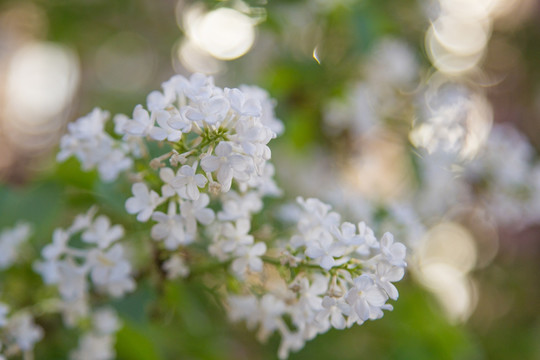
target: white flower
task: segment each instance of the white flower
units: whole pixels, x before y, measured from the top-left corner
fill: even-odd
[[[248,329],[253,330],[259,321],[258,302],[257,298],[253,295],[239,296],[234,296],[232,295],[227,297],[228,311],[229,318],[232,322],[236,322],[241,320],[245,320],[247,324]]]
[[[104,126],[109,116],[108,112],[102,111],[96,108],[89,114],[68,125],[68,133],[62,137],[60,144],[60,151],[57,156],[57,161],[63,161],[74,154],[81,163],[82,169],[86,171],[97,168],[100,176],[103,181],[111,181],[117,178],[120,172],[127,170],[132,166],[133,161],[128,156],[130,150],[128,145],[115,140],[104,131]],[[117,124],[125,124],[126,122],[124,118],[118,117]],[[116,126],[118,133],[123,131]]]
[[[404,268],[402,267],[393,266],[383,262],[377,263],[376,272],[376,280],[375,280],[380,287],[385,290],[389,297],[396,301],[399,295],[397,288],[391,283],[399,281],[403,278],[404,274]]]
[[[319,261],[319,265],[324,269],[329,270],[337,264],[335,259],[345,255],[346,247],[334,241],[334,239],[330,233],[321,230],[318,237],[314,239],[306,240],[306,247],[305,254],[311,258]]]
[[[316,314],[323,309],[322,304],[322,295],[326,293],[328,289],[328,278],[324,275],[316,273],[309,279],[306,277],[297,277],[290,287],[296,291],[299,295],[298,300],[291,312],[294,324],[301,330],[306,330],[306,326],[310,323],[314,322]]]
[[[382,308],[388,298],[384,292],[378,287],[368,275],[364,274],[354,279],[354,286],[349,291],[346,296],[346,300],[349,305],[351,305],[358,317],[358,323],[360,324],[369,319],[375,319],[382,316]]]
[[[383,236],[380,241],[380,249],[381,253],[390,264],[397,266],[406,266],[405,258],[406,254],[406,246],[398,242],[394,243],[394,239],[392,234],[387,232]]]
[[[332,327],[340,330],[346,328],[346,320],[345,316],[347,311],[347,304],[343,303],[343,299],[337,299],[329,296],[325,296],[322,301],[322,305],[324,309],[317,314],[316,319],[318,322],[323,324],[329,322]]]
[[[124,129],[125,133],[132,135],[139,136],[145,136],[149,134],[154,127],[154,119],[141,105],[137,105],[134,109],[133,114],[133,120],[126,120],[124,123]]]
[[[261,104],[256,98],[250,97],[246,97],[244,93],[239,89],[233,89],[225,88],[224,92],[229,101],[232,108],[241,116],[247,116],[260,117],[262,112]]]
[[[155,191],[149,190],[145,183],[135,183],[132,187],[132,191],[135,196],[128,199],[125,205],[128,213],[133,214],[138,213],[137,220],[141,222],[146,222],[151,216],[155,208],[164,201]]]
[[[185,218],[186,229],[188,234],[195,235],[197,230],[196,221],[200,222],[201,224],[208,225],[214,221],[215,215],[213,211],[207,207],[210,201],[209,195],[202,193],[198,200],[192,201],[187,200],[183,201],[180,205],[181,215]]]
[[[87,296],[82,297],[74,300],[66,301],[62,301],[60,310],[62,314],[62,318],[64,323],[66,327],[73,327],[77,325],[80,320],[86,318],[89,313],[89,302]]]
[[[243,181],[249,180],[249,176],[246,172],[248,165],[246,158],[243,156],[233,152],[233,149],[230,143],[223,141],[218,144],[215,150],[216,156],[212,155],[204,157],[201,161],[201,166],[205,172],[211,172],[217,171],[217,181],[221,184],[223,193],[229,191],[233,177]]]
[[[276,197],[281,196],[283,192],[277,185],[273,178],[275,174],[275,168],[273,164],[269,162],[265,162],[261,172],[260,176],[254,176],[247,182],[247,186],[254,188],[256,188],[261,197],[264,196],[272,196]]]
[[[81,237],[83,241],[89,243],[93,243],[97,244],[99,248],[104,249],[110,246],[114,242],[118,240],[124,236],[124,228],[120,225],[116,225],[112,226],[108,217],[102,215],[97,217],[94,221],[85,232],[83,232]]]
[[[37,342],[43,338],[43,330],[35,324],[31,315],[25,312],[21,312],[16,314],[9,319],[7,326],[8,334],[16,343],[23,352],[26,351],[32,350],[36,342]]]
[[[248,269],[254,272],[261,272],[263,268],[263,261],[259,258],[265,254],[267,249],[266,244],[262,242],[258,242],[251,246],[245,246],[241,247],[236,250],[235,255],[238,256],[233,262],[231,266],[234,272],[239,276],[243,276]]]
[[[67,243],[70,237],[70,233],[60,228],[54,230],[52,238],[52,243],[45,246],[42,250],[42,255],[45,259],[49,260],[53,260],[57,259],[64,254],[67,248]]]
[[[378,242],[376,238],[372,229],[365,224],[365,222],[360,222],[358,225],[359,235],[362,239],[362,243],[360,244],[356,250],[357,253],[361,255],[369,255],[371,247],[372,248],[378,247]]]
[[[175,250],[181,245],[186,245],[190,243],[194,240],[192,235],[186,234],[183,217],[176,213],[177,205],[175,201],[170,201],[168,209],[168,215],[161,212],[154,212],[152,216],[153,220],[159,222],[152,227],[151,234],[152,238],[156,240],[164,240],[165,247],[169,250]]]
[[[280,345],[278,351],[278,355],[279,359],[283,360],[288,358],[290,351],[298,351],[304,347],[305,343],[304,338],[300,332],[292,332],[284,328],[280,328],[281,336],[282,336]]]
[[[221,230],[221,234],[223,237],[221,248],[225,253],[234,252],[238,247],[248,246],[253,244],[254,240],[253,236],[248,234],[250,230],[251,225],[249,219],[239,219],[234,226],[232,223],[224,223]]]
[[[205,124],[216,125],[221,122],[224,121],[228,114],[230,106],[228,100],[222,96],[218,95],[197,103],[192,106],[188,106],[182,109],[182,115],[189,120],[197,123],[201,126],[205,126]]]
[[[298,227],[301,233],[309,235],[308,234],[313,231],[317,234],[322,227],[325,230],[329,230],[339,225],[340,219],[339,214],[330,211],[332,207],[315,198],[309,198],[305,200],[299,196],[296,201],[301,205],[304,210],[304,216],[302,216],[298,223]]]
[[[354,224],[347,222],[342,223],[340,228],[335,227],[332,232],[336,237],[343,245],[351,246],[356,246],[361,245],[364,241],[363,237],[356,233],[356,227]]]
[[[200,73],[194,73],[188,80],[182,77],[178,77],[178,85],[179,89],[183,92],[183,94],[193,101],[198,102],[208,99],[214,93],[215,89],[213,78],[209,76],[206,76]]]
[[[241,218],[249,218],[251,214],[257,213],[261,210],[263,205],[261,197],[258,193],[250,192],[243,194],[239,194],[234,191],[230,191],[222,196],[222,210],[218,214],[218,219],[222,221],[235,221]]]
[[[264,341],[277,329],[283,324],[281,317],[286,311],[287,307],[283,300],[270,293],[266,293],[262,297],[259,302],[258,310],[256,315],[259,319],[260,325],[259,331],[257,335],[260,341]]]
[[[104,289],[110,294],[115,297],[123,296],[127,292],[134,290],[135,283],[130,274],[131,270],[131,264],[124,258],[122,245],[116,243],[108,251],[104,252],[100,250],[92,250],[88,256],[91,269],[90,275],[93,283],[99,287]]]
[[[171,129],[175,129],[182,133],[188,133],[191,131],[193,123],[191,120],[186,117],[186,113],[189,113],[189,110],[185,108],[182,108],[178,114],[175,114],[168,119],[167,123]]]
[[[150,137],[156,140],[161,141],[166,139],[171,142],[176,142],[180,140],[182,135],[182,131],[179,131],[169,125],[172,118],[171,114],[167,111],[157,111],[155,116],[159,127],[153,127],[150,132]]]
[[[178,255],[170,256],[172,257],[163,263],[163,269],[166,273],[168,279],[174,279],[180,277],[184,278],[188,276],[190,272],[189,267],[185,263],[182,257]]]
[[[89,333],[86,334],[80,339],[78,348],[70,353],[70,360],[113,360],[115,356],[114,346],[112,337],[108,335],[101,335]]]
[[[87,293],[88,285],[86,278],[87,272],[87,268],[83,266],[78,266],[69,260],[63,260],[55,263],[56,267],[56,270],[49,269],[57,272],[57,282],[59,291],[62,297],[66,301],[75,301],[85,297]]]
[[[73,222],[68,231],[68,232],[72,234],[80,231],[89,227],[92,223],[94,217],[97,211],[97,206],[93,206],[89,208],[89,210],[84,214],[77,214]]]
[[[200,193],[198,188],[202,188],[206,185],[207,181],[206,177],[204,175],[196,173],[197,169],[197,161],[191,166],[187,165],[183,165],[178,171],[175,178],[171,181],[171,185],[177,192],[182,198],[190,200],[198,200]]]
[[[107,307],[96,310],[93,315],[93,325],[97,333],[104,335],[108,335],[117,332],[121,325],[116,312],[113,308]]]
[[[278,119],[275,116],[274,110],[276,103],[273,99],[270,98],[268,93],[264,90],[258,87],[254,86],[250,86],[242,85],[240,88],[247,100],[248,99],[256,99],[260,103],[262,112],[261,116],[261,120],[262,124],[268,127],[275,133],[278,135],[282,134],[284,130],[284,126],[282,122]]]

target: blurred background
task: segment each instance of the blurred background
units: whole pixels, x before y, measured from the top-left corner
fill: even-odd
[[[36,224],[36,253],[55,227],[70,223],[73,209],[97,202],[121,213],[124,199],[115,186],[98,183],[96,173],[82,173],[76,161],[55,164],[56,147],[67,123],[98,106],[113,113],[131,114],[134,105],[146,102],[146,95],[175,73],[201,72],[214,75],[218,86],[259,85],[277,100],[276,114],[285,124],[284,134],[271,143],[278,181],[288,197],[315,196],[333,204],[350,221],[365,220],[381,233],[389,230],[410,247],[410,271],[399,285],[400,298],[382,320],[319,336],[290,359],[356,359],[368,356],[377,359],[540,359],[540,167],[538,163],[540,129],[540,3],[535,0],[258,0],[247,1],[125,0],[1,0],[0,9],[0,226],[4,228],[23,218]],[[118,359],[275,359],[278,338],[261,345],[243,325],[231,325],[208,291],[195,284],[172,284],[160,298],[143,284],[136,293],[117,304],[125,325],[117,340]],[[77,339],[61,335],[37,346],[37,358],[59,358],[64,341],[75,343]],[[150,322],[144,312],[162,320]],[[30,274],[22,275],[32,281],[38,281]]]

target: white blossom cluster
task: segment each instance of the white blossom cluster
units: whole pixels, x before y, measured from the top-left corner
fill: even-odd
[[[132,185],[133,196],[125,202],[128,213],[137,215],[137,220],[143,222],[154,221],[150,234],[154,240],[161,242],[166,250],[173,252],[189,245],[201,237],[201,226],[212,229],[212,241],[208,251],[222,261],[232,260],[232,270],[242,278],[247,270],[260,271],[262,264],[258,257],[265,253],[266,245],[261,242],[255,243],[249,234],[251,214],[262,209],[262,196],[281,194],[273,180],[274,168],[268,161],[271,155],[267,143],[284,130],[281,122],[275,118],[273,110],[274,104],[262,89],[244,86],[240,89],[223,89],[214,85],[212,78],[196,73],[188,79],[178,75],[163,84],[163,92],[155,91],[147,97],[147,110],[141,105],[136,105],[131,119],[124,115],[115,116],[116,131],[128,138],[138,137],[172,144],[172,150],[155,158],[146,165],[158,171],[155,178],[148,177]],[[188,276],[189,267],[177,252],[164,262],[164,269],[169,277]],[[222,208],[218,213],[211,207],[212,200]]]
[[[82,318],[87,317],[89,310],[89,292],[91,284],[98,292],[118,298],[135,289],[135,283],[131,275],[131,264],[125,257],[124,248],[119,241],[124,235],[124,229],[119,225],[112,225],[108,217],[101,215],[95,217],[97,209],[93,207],[86,214],[78,215],[69,229],[58,228],[54,231],[52,243],[45,246],[42,251],[43,261],[36,262],[34,268],[42,276],[45,283],[57,286],[61,299],[61,308],[66,325],[73,326]],[[73,246],[76,235],[80,235],[82,246]]]
[[[226,279],[220,289],[233,320],[246,320],[250,327],[258,326],[261,341],[276,331],[283,336],[279,354],[284,359],[292,351],[298,350],[310,339],[333,328],[341,329],[382,317],[384,310],[392,310],[389,299],[396,300],[399,294],[393,284],[404,276],[406,248],[387,232],[379,241],[364,221],[356,225],[345,221],[327,205],[316,199],[298,200],[301,208],[296,234],[283,243],[275,234],[277,230],[269,217],[263,225],[254,220],[263,209],[263,197],[282,195],[273,178],[275,172],[268,143],[283,131],[283,124],[275,117],[273,101],[263,89],[246,86],[234,89],[216,87],[211,77],[195,73],[189,79],[178,75],[163,83],[162,90],[149,93],[145,106],[137,104],[130,117],[121,114],[114,117],[115,137],[106,133],[108,113],[97,108],[68,126],[68,133],[61,140],[58,162],[75,155],[84,170],[96,169],[102,181],[114,181],[125,171],[133,183],[125,204],[126,213],[134,215],[154,251],[143,268],[137,268],[138,276],[151,276],[151,272],[158,268],[160,281],[196,276],[207,268],[225,269],[217,275]],[[94,296],[122,297],[136,288],[131,266],[121,242],[126,230],[92,208],[85,214],[78,215],[68,229],[56,228],[51,242],[41,250],[42,260],[35,262],[34,267],[45,283],[58,287],[59,299],[54,300],[54,310],[61,313],[66,326],[85,328],[77,348],[70,353],[71,360],[107,360],[115,358],[114,335],[120,325],[114,310],[104,308],[92,310]],[[42,330],[33,324],[31,317],[23,317],[12,325],[5,315],[8,309],[0,306],[0,327],[6,325],[12,340],[22,349],[30,349],[43,335]],[[0,246],[17,246],[24,230],[1,236]],[[290,274],[277,279],[280,286],[260,285],[259,280],[281,272]],[[7,267],[13,260],[13,255],[0,256]]]
[[[298,201],[302,208],[302,213],[298,223],[298,233],[292,237],[289,244],[282,254],[281,263],[298,270],[298,276],[291,277],[291,281],[283,286],[272,286],[261,297],[254,294],[229,296],[230,317],[234,321],[245,320],[249,328],[259,328],[258,335],[261,340],[265,340],[273,333],[277,331],[282,339],[279,351],[280,358],[287,358],[290,351],[297,351],[303,347],[305,342],[332,328],[342,329],[371,320],[380,319],[383,315],[383,310],[392,310],[392,305],[386,303],[388,299],[397,300],[398,292],[393,283],[401,280],[404,275],[406,250],[404,245],[395,241],[390,233],[385,233],[379,241],[371,230],[363,221],[357,225],[347,222],[341,223],[339,214],[332,212],[330,206],[317,199],[312,198],[305,200],[299,197]],[[291,319],[291,325],[285,319]]]
[[[61,162],[74,155],[81,163],[83,170],[87,171],[97,168],[101,179],[105,181],[112,181],[116,179],[121,172],[131,168],[133,164],[133,160],[128,156],[130,153],[130,147],[126,144],[117,141],[105,131],[105,125],[110,115],[108,112],[95,108],[92,112],[72,123],[68,124],[68,134],[64,135],[61,139],[60,145],[61,149],[57,156],[57,160]]]

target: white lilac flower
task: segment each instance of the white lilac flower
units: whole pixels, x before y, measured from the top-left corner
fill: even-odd
[[[245,157],[234,152],[231,144],[223,141],[218,144],[215,150],[215,156],[211,155],[204,157],[201,161],[201,166],[205,172],[211,172],[217,171],[217,181],[221,184],[223,193],[230,190],[233,177],[245,181],[249,180],[249,176],[246,172],[248,163]]]
[[[224,224],[221,229],[221,245],[220,247],[223,252],[228,253],[233,252],[240,247],[253,245],[254,239],[252,235],[249,235],[251,225],[249,219],[238,219],[234,225],[228,222]]]
[[[274,179],[275,172],[275,168],[273,164],[269,162],[265,162],[261,172],[259,176],[255,176],[251,177],[247,183],[247,187],[255,188],[257,192],[261,197],[266,196],[271,196],[276,197],[281,196],[283,192],[277,185]]]
[[[167,273],[167,278],[171,279],[175,279],[179,277],[184,278],[188,276],[190,272],[189,268],[186,264],[182,257],[178,255],[174,255],[163,263],[163,270]]]
[[[70,233],[60,228],[54,230],[52,238],[52,243],[45,246],[42,250],[42,255],[45,259],[49,260],[53,260],[57,259],[64,254],[67,249],[67,243],[70,237]]]
[[[318,233],[321,228],[327,231],[339,225],[340,219],[339,214],[329,211],[331,210],[331,206],[322,202],[318,199],[313,198],[309,198],[305,200],[300,197],[296,200],[302,207],[304,211],[304,216],[302,216],[298,223],[298,227],[301,232],[302,233],[309,237],[309,233],[312,232]]]
[[[11,317],[7,325],[7,330],[9,335],[23,352],[26,351],[32,350],[36,342],[37,342],[43,338],[43,332],[42,328],[36,325],[31,315],[26,312],[20,312]]]
[[[90,333],[86,333],[79,341],[79,345],[77,349],[71,352],[70,357],[71,360],[112,360],[115,358],[114,343],[114,339],[109,335],[101,335]]]
[[[404,274],[404,267],[393,266],[383,262],[377,263],[376,272],[376,276],[375,280],[378,286],[382,288],[392,300],[397,300],[399,294],[397,288],[391,283],[399,281],[403,278]]]
[[[97,166],[98,171],[102,180],[106,182],[110,182],[118,178],[120,173],[131,168],[133,164],[133,160],[129,157],[127,155],[129,152],[128,146],[125,146],[121,148],[113,148],[109,149],[106,153],[100,160]]]
[[[58,262],[54,260],[50,260],[42,262],[39,261],[34,264],[33,268],[35,272],[39,273],[42,277],[45,284],[57,284],[60,279],[60,274],[58,268]]]
[[[237,296],[232,295],[227,297],[228,313],[229,319],[233,322],[237,322],[242,320],[246,321],[247,329],[254,330],[259,321],[258,312],[258,302],[257,298],[253,295]]]
[[[198,102],[206,100],[210,98],[215,91],[215,87],[214,85],[213,78],[199,73],[194,73],[188,80],[182,77],[178,77],[178,89],[181,90],[184,95],[194,102]]]
[[[92,250],[88,257],[91,268],[90,275],[93,282],[99,288],[105,289],[109,294],[115,297],[123,296],[127,292],[132,291],[135,287],[135,283],[131,276],[131,265],[124,257],[123,247],[119,244],[115,244],[106,252],[99,250]]]
[[[206,124],[213,125],[218,125],[225,120],[229,112],[230,106],[229,101],[224,96],[216,95],[208,99],[196,103],[191,106],[186,106],[181,114],[191,121],[195,122],[201,126],[206,126]]]
[[[292,307],[290,311],[293,322],[298,329],[303,331],[310,332],[308,328],[315,322],[315,315],[323,309],[322,304],[322,295],[326,293],[328,289],[328,279],[325,275],[319,274],[315,274],[309,279],[303,276],[297,278],[290,287],[296,291],[298,295],[297,301]],[[310,339],[315,334],[311,334]]]
[[[305,343],[304,338],[300,332],[292,332],[285,328],[280,328],[281,338],[281,342],[278,351],[278,355],[279,359],[283,360],[288,358],[290,351],[298,351],[304,347]]]
[[[174,196],[175,194],[179,189],[173,186],[173,182],[176,176],[173,169],[172,169],[168,167],[163,167],[162,169],[161,167],[159,174],[160,178],[164,183],[164,184],[161,188],[162,195],[164,198],[168,198]]]
[[[26,223],[20,222],[12,228],[3,230],[0,234],[0,269],[5,269],[12,265],[15,261],[17,257],[17,253],[18,247],[30,237],[31,233],[31,226]]]
[[[208,225],[214,221],[215,217],[214,211],[208,208],[207,207],[210,201],[209,195],[203,193],[197,200],[193,201],[185,200],[180,205],[181,214],[185,221],[186,229],[187,233],[191,235],[195,235],[197,230],[197,221],[204,225]]]
[[[171,181],[171,185],[177,192],[182,198],[190,200],[198,200],[200,195],[199,188],[204,188],[207,182],[207,180],[205,176],[201,174],[196,174],[198,162],[194,162],[192,166],[187,165],[183,165],[178,171],[175,178]]]
[[[152,214],[152,220],[159,222],[153,226],[151,230],[151,235],[154,240],[163,240],[165,247],[169,250],[175,250],[181,245],[186,245],[194,241],[193,235],[186,233],[184,221],[181,215],[177,214],[177,206],[176,202],[172,201],[169,204],[167,214],[157,211]]]
[[[142,183],[135,183],[132,187],[132,192],[135,196],[130,198],[126,201],[125,207],[129,214],[137,214],[137,220],[141,222],[145,222],[149,220],[154,210],[163,200],[155,191],[149,190],[146,184]]]
[[[251,246],[244,246],[240,247],[234,252],[237,257],[233,262],[231,266],[234,272],[241,277],[245,274],[248,269],[253,272],[261,272],[263,268],[263,262],[260,257],[265,254],[267,249],[266,244],[262,242],[258,242]]]
[[[341,244],[348,246],[358,246],[363,244],[365,240],[362,236],[357,234],[356,230],[357,230],[354,224],[347,222],[342,223],[340,228],[333,228],[332,232],[336,237]]]
[[[233,89],[225,88],[224,93],[230,103],[231,108],[235,111],[241,116],[245,116],[260,117],[262,112],[260,101],[253,97],[246,97],[243,91],[239,89]]]
[[[345,315],[347,314],[348,306],[344,301],[344,299],[340,298],[337,299],[329,296],[324,296],[322,303],[323,310],[319,312],[316,316],[316,321],[322,324],[329,323],[333,328],[340,329],[346,329],[346,319]]]
[[[382,308],[388,298],[381,288],[379,288],[369,276],[364,274],[354,279],[354,286],[349,291],[346,296],[346,301],[353,309],[358,317],[357,322],[360,324],[369,319],[375,319],[382,316]]]
[[[124,236],[124,228],[120,225],[116,225],[112,226],[108,217],[101,215],[95,219],[93,223],[91,223],[86,231],[82,233],[81,237],[84,242],[97,244],[99,248],[104,249],[110,246],[114,242],[118,240]]]
[[[156,115],[156,121],[160,127],[153,127],[150,132],[150,136],[155,140],[161,141],[166,139],[171,142],[176,142],[180,140],[182,136],[182,131],[180,131],[175,128],[171,127],[171,121],[174,125],[177,122],[176,117],[180,118],[178,114],[174,119],[168,111],[157,111],[155,117]],[[186,130],[187,124],[181,128]]]
[[[271,150],[265,145],[277,135],[268,128],[263,126],[259,121],[254,118],[249,118],[236,123],[235,129],[236,133],[230,137],[232,141],[242,148],[245,153],[251,156],[256,160],[260,157],[262,162],[271,158]]]
[[[263,203],[260,195],[254,192],[251,192],[240,194],[234,191],[228,191],[222,198],[222,210],[218,214],[218,219],[222,221],[235,221],[242,218],[249,218],[253,214],[258,212],[262,209]]]
[[[61,162],[74,155],[80,162],[83,170],[87,171],[97,168],[101,179],[105,181],[111,181],[116,179],[120,172],[127,170],[131,167],[133,163],[132,159],[128,157],[130,150],[126,144],[115,140],[104,131],[104,126],[109,117],[109,113],[96,108],[91,113],[76,120],[75,122],[68,124],[68,133],[61,138],[60,145],[60,151],[57,155],[57,160]]]
[[[162,84],[163,92],[157,91],[152,91],[147,97],[147,106],[150,111],[154,111],[163,110],[171,106],[177,98],[177,94],[176,89],[179,83],[183,77],[179,75],[175,75],[170,79]]]
[[[380,249],[381,253],[389,263],[393,265],[402,267],[406,265],[405,259],[406,253],[406,247],[402,244],[398,242],[394,242],[393,234],[389,233],[385,233],[380,241]]]
[[[116,312],[113,308],[107,307],[105,308],[101,308],[95,311],[92,317],[93,323],[94,328],[97,333],[104,335],[108,335],[117,332],[121,325]]]
[[[335,259],[341,257],[346,254],[346,248],[345,246],[334,241],[333,236],[329,232],[321,231],[318,237],[313,239],[306,239],[306,247],[305,254],[309,257],[318,261],[319,264],[323,269],[328,270],[338,264]]]
[[[268,127],[275,133],[278,135],[282,134],[284,130],[284,126],[282,122],[275,117],[274,109],[276,104],[274,100],[270,98],[268,93],[264,90],[258,87],[254,86],[249,86],[243,85],[239,87],[243,93],[246,99],[256,99],[260,103],[261,107],[261,120],[262,124]]]
[[[259,319],[260,323],[260,327],[257,335],[259,340],[264,341],[278,328],[283,325],[281,317],[286,311],[286,304],[282,299],[270,293],[266,293],[260,300],[258,304],[258,310],[256,315]]]
[[[186,113],[190,113],[186,108],[182,108],[177,114],[176,112],[168,119],[167,123],[170,128],[178,131],[182,133],[188,133],[192,130],[193,123],[188,117],[187,119]],[[170,138],[169,141],[173,141]]]
[[[97,206],[93,206],[84,214],[77,214],[73,222],[68,231],[68,233],[72,234],[78,232],[87,228],[91,225],[94,217],[98,209]]]
[[[90,311],[88,296],[83,296],[83,297],[76,299],[68,301],[62,301],[60,305],[60,309],[62,316],[63,321],[66,327],[73,327],[77,325],[81,319],[83,319],[87,317]]]
[[[131,135],[138,136],[144,136],[149,135],[154,126],[155,119],[141,106],[143,105],[137,105],[134,109],[132,117],[132,120],[126,120],[124,123],[124,132]]]
[[[362,243],[357,247],[356,252],[361,255],[369,255],[370,249],[378,246],[378,242],[376,238],[372,229],[367,226],[365,222],[360,222],[358,225],[359,236],[362,238]]]
[[[88,288],[88,284],[86,278],[87,272],[87,268],[83,266],[78,266],[68,259],[56,262],[56,270],[58,278],[56,282],[60,293],[63,299],[67,301],[75,301],[82,298],[86,295]]]

